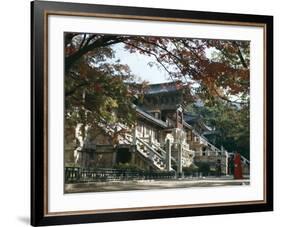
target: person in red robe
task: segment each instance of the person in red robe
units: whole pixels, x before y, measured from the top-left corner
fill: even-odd
[[[241,156],[239,152],[236,152],[234,156],[234,179],[243,179],[242,171]]]

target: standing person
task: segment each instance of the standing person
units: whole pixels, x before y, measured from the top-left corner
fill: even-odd
[[[230,156],[228,159],[228,174],[230,175],[234,175],[234,156]]]
[[[235,152],[234,159],[234,179],[243,179],[242,171],[241,156],[239,152]]]

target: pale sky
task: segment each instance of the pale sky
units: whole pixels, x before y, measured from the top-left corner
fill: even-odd
[[[149,81],[151,83],[160,83],[167,82],[169,77],[168,73],[163,69],[159,68],[155,65],[151,67],[147,64],[152,61],[156,61],[154,57],[150,57],[142,54],[136,53],[130,53],[123,48],[122,45],[119,44],[114,46],[115,54],[116,59],[120,59],[120,63],[123,64],[127,64],[130,68],[133,74],[140,78],[143,80]]]
[[[120,63],[123,64],[127,64],[130,68],[133,74],[140,78],[141,78],[142,81],[145,80],[151,83],[162,83],[171,81],[167,72],[162,68],[155,65],[152,66],[152,67],[147,64],[152,61],[156,61],[154,57],[153,56],[149,57],[149,56],[137,53],[130,53],[123,48],[123,44],[116,44],[113,48],[115,51],[115,60],[120,59]],[[207,50],[206,55],[210,58],[213,51],[211,48]]]

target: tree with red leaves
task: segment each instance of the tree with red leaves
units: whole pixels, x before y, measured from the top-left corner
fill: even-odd
[[[150,64],[162,67],[168,74],[171,80],[185,82],[187,88],[191,90],[195,100],[200,99],[205,105],[213,106],[216,102],[236,104],[241,108],[249,108],[250,68],[250,42],[246,41],[220,40],[211,40],[188,38],[154,37],[142,36],[112,35],[81,33],[65,33],[65,117],[68,125],[82,124],[86,127],[94,122],[97,126],[100,123],[113,124],[119,121],[125,125],[133,125],[135,120],[134,110],[131,104],[139,93],[145,89],[146,82],[136,83],[135,78],[128,65],[122,64],[118,60],[113,61],[115,53],[113,48],[117,44],[121,44],[124,50],[128,51],[128,55],[137,53],[151,57]]]

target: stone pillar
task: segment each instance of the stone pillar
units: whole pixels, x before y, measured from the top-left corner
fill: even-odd
[[[177,167],[178,176],[181,176],[182,174],[182,146],[181,142],[178,146],[178,169]]]
[[[172,170],[171,163],[171,143],[169,138],[168,140],[167,138],[165,147],[166,151],[166,169],[167,171],[171,171]]]
[[[137,132],[137,128],[135,128],[137,127],[133,128],[133,139],[132,143],[134,143],[131,145],[136,145],[137,141],[136,142]]]
[[[225,150],[224,149],[225,155],[225,174],[228,175],[229,175],[229,171],[227,170],[229,169],[228,162],[228,157],[229,159],[228,152]]]
[[[116,163],[117,151],[117,149],[116,148],[115,148],[112,155],[112,165],[113,167]],[[96,158],[96,157],[95,156],[95,158]]]
[[[154,155],[153,151],[150,150],[152,149],[148,149],[148,155],[149,159],[153,161],[154,163]]]
[[[149,145],[152,146],[153,142],[152,134],[150,134],[149,137]]]
[[[130,149],[131,155],[131,162],[132,164],[136,164],[136,157],[137,141],[137,129],[136,125],[133,129],[133,133],[132,144]]]
[[[135,158],[136,154],[133,150],[133,152],[131,152],[131,162],[132,164],[136,164],[136,156]]]

